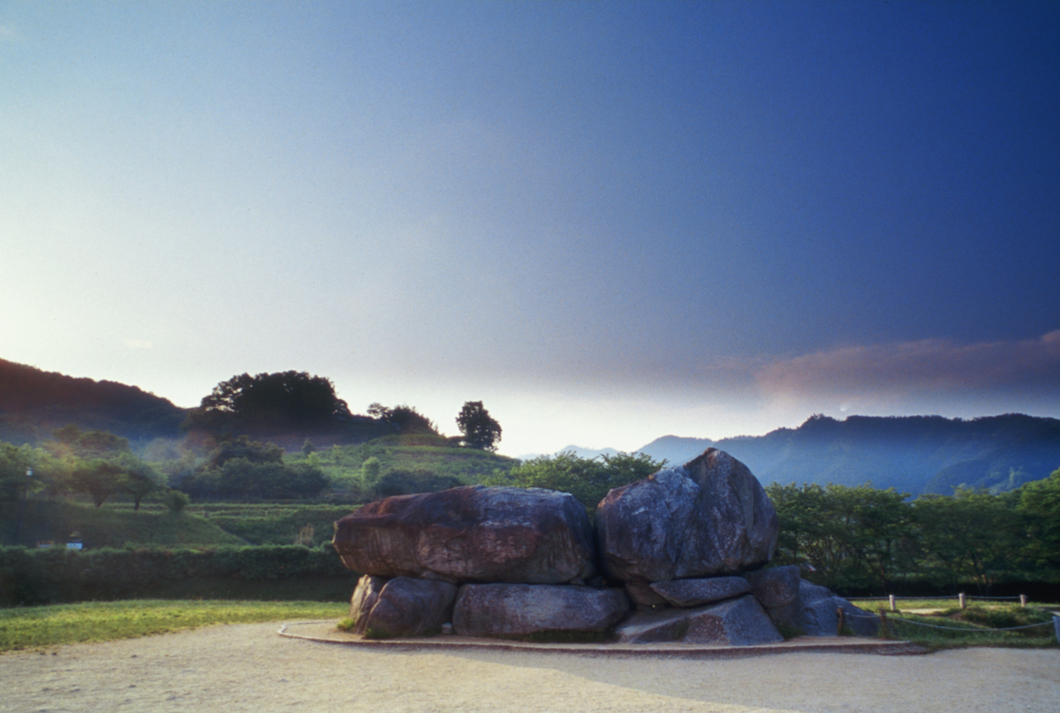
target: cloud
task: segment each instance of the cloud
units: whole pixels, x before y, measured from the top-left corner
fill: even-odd
[[[1060,394],[1060,329],[1036,339],[962,344],[950,340],[936,339],[865,346],[851,346],[762,363],[751,367],[755,384],[762,395],[774,400],[800,400],[810,398],[829,398],[848,407],[871,400],[889,402],[914,397],[962,398],[1006,395],[1039,397]]]

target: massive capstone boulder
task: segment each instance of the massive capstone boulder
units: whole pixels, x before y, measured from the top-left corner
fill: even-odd
[[[364,575],[359,582],[351,600],[350,616],[354,623],[353,632],[374,638],[411,637],[429,636],[439,633],[445,623],[449,621],[458,588],[449,582],[401,577],[390,579],[368,575]]]
[[[438,492],[390,497],[367,505],[337,521],[333,544],[346,567],[360,573],[388,577],[402,576],[449,581],[453,583],[474,582],[557,584],[583,580],[594,574],[594,536],[584,507],[570,494],[535,488],[468,486]]]
[[[461,587],[455,604],[452,623],[456,633],[466,636],[512,638],[541,634],[570,633],[603,633],[620,621],[629,610],[631,604],[620,589],[596,589],[584,586],[562,585],[490,584],[469,584]]]
[[[705,453],[683,466],[661,470],[648,478],[610,491],[598,506],[596,517],[601,560],[608,576],[622,581],[657,582],[737,573],[757,568],[769,561],[776,547],[779,519],[763,488],[747,467],[723,451],[708,449]]]

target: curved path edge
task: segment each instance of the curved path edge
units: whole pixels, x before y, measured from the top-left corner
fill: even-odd
[[[554,644],[469,638],[452,635],[429,638],[375,640],[338,630],[333,621],[285,622],[276,633],[283,637],[371,649],[394,651],[509,651],[634,658],[641,657],[663,657],[709,659],[725,659],[796,653],[825,653],[899,655],[921,655],[929,653],[927,649],[906,641],[893,641],[848,637],[798,637],[782,643],[751,646],[704,646],[676,643],[646,644]]]

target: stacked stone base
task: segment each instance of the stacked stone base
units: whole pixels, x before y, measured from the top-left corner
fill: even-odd
[[[635,607],[623,589],[571,585],[491,584],[470,583],[459,586],[445,582],[404,577],[388,578],[366,575],[360,580],[352,598],[350,615],[356,633],[376,638],[433,636],[446,631],[469,637],[548,640],[583,635],[629,644],[673,642],[701,645],[749,646],[783,641],[784,635],[835,636],[839,631],[839,608],[844,611],[844,623],[855,635],[874,636],[878,626],[876,618],[822,587],[801,580],[796,566],[755,571],[746,575],[670,581],[647,585],[664,603]]]

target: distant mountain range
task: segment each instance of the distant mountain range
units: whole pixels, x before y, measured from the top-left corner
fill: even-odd
[[[859,485],[869,483],[878,488],[892,487],[914,495],[929,493],[950,494],[955,486],[984,488],[997,492],[1014,489],[1027,482],[1044,478],[1060,467],[1060,420],[1013,414],[964,420],[936,416],[884,417],[851,416],[841,421],[823,416],[813,416],[796,429],[779,429],[762,436],[716,440],[670,436],[659,438],[637,450],[672,464],[684,464],[710,447],[721,448],[746,464],[762,482]],[[0,359],[0,440],[16,444],[43,442],[57,428],[72,422],[84,428],[107,430],[141,444],[154,438],[178,438],[186,411],[166,400],[132,386],[53,373]],[[565,449],[585,458],[617,452],[613,449],[593,450],[570,446]]]
[[[996,492],[1014,489],[1029,481],[1043,479],[1060,467],[1060,420],[1013,414],[965,420],[935,416],[887,417],[852,416],[841,421],[823,416],[813,416],[796,429],[779,429],[759,437],[741,437],[718,440],[664,436],[638,450],[673,464],[683,464],[710,447],[720,448],[746,464],[762,482],[835,484],[854,486],[868,483],[878,488],[890,488],[916,495],[930,493],[951,494],[956,486],[983,488]]]

